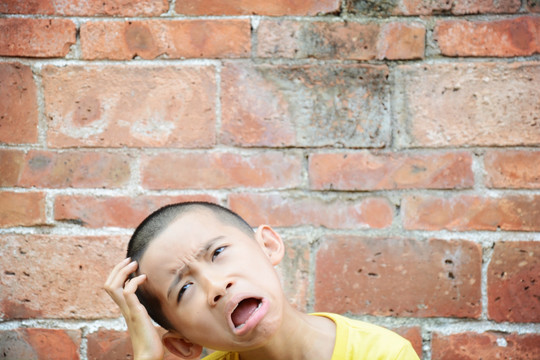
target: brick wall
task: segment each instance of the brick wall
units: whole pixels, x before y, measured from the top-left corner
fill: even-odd
[[[280,270],[287,295],[299,309],[335,311],[393,328],[411,340],[422,359],[540,359],[540,2],[535,0],[429,1],[308,0],[288,1],[155,0],[121,1],[4,0],[0,4],[0,351],[0,359],[125,359],[131,349],[119,311],[101,288],[109,271],[124,255],[127,239],[138,222],[157,207],[174,201],[200,199],[228,205],[253,224],[270,223],[285,237],[289,249]]]

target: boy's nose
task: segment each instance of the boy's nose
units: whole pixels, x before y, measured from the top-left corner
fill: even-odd
[[[227,294],[228,289],[233,285],[231,281],[210,281],[209,284],[208,301],[210,306],[215,306],[222,297]]]

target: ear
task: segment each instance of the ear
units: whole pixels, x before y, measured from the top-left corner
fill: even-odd
[[[280,263],[284,255],[285,248],[283,241],[277,232],[274,231],[270,226],[266,225],[262,225],[257,228],[255,235],[257,242],[259,243],[270,260],[271,264],[275,266]]]
[[[202,352],[202,345],[194,344],[183,338],[179,335],[175,333],[169,331],[163,335],[162,340],[165,347],[173,354],[182,359],[199,359]]]

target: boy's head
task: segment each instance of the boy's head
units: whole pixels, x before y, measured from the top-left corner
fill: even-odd
[[[128,245],[128,256],[139,263],[138,272],[147,276],[147,281],[137,290],[137,295],[149,314],[156,322],[169,331],[164,338],[165,346],[184,359],[200,352],[201,346],[227,350],[240,349],[256,345],[277,329],[280,320],[283,297],[278,279],[273,268],[283,257],[283,243],[277,234],[268,226],[261,226],[255,231],[238,215],[218,205],[201,202],[190,202],[166,206],[152,214],[140,224],[134,233]]]
[[[253,237],[254,232],[250,225],[242,218],[237,214],[226,208],[216,204],[205,202],[184,202],[165,206],[157,210],[151,214],[137,227],[130,240],[128,245],[127,256],[140,263],[141,260],[151,242],[155,239],[172,223],[183,215],[193,211],[198,211],[205,210],[210,212],[214,215],[216,219],[225,224],[236,227],[247,235]],[[140,301],[145,307],[154,321],[167,330],[171,330],[172,328],[170,323],[161,310],[161,307],[156,297],[143,289],[138,289],[137,294]]]

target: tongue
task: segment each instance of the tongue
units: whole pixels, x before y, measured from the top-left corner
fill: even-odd
[[[259,304],[259,300],[253,298],[249,298],[241,301],[233,312],[231,316],[232,321],[235,327],[237,327],[243,324],[248,320],[251,315],[257,308]]]

